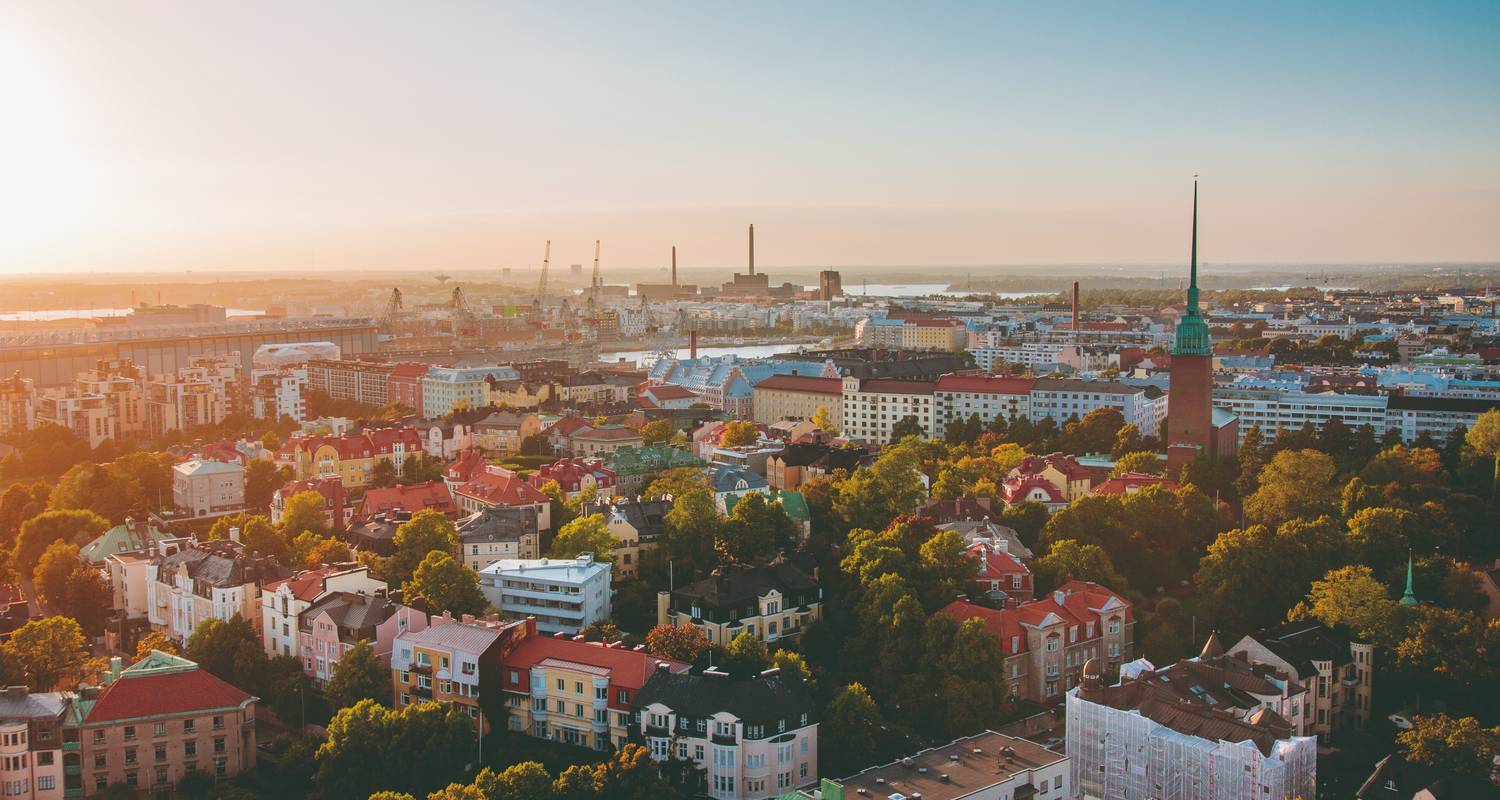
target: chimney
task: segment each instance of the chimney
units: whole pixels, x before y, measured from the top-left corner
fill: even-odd
[[[697,333],[696,328],[690,330],[690,359],[696,360],[698,356],[697,345]]]
[[[1072,287],[1072,327],[1075,334],[1079,331],[1080,301],[1079,303],[1080,293],[1080,286],[1078,281],[1074,281]]]
[[[672,264],[671,268],[672,282],[672,287],[677,288],[678,284],[677,271],[677,252],[674,244],[672,247]]]
[[[751,223],[749,226],[749,274],[753,276],[755,273],[755,260],[754,237],[754,227]]]
[[[229,527],[228,536],[229,540],[236,543],[241,543],[241,534],[239,526]]]
[[[109,659],[109,670],[105,680],[106,685],[110,684],[119,678],[123,668],[123,663],[121,657],[116,656]]]

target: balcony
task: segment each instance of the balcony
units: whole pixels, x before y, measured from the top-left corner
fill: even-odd
[[[728,735],[715,733],[710,736],[710,741],[714,744],[728,746],[735,746],[739,743],[733,735]]]
[[[75,741],[64,741],[61,749],[66,752],[78,752],[81,748],[81,742],[75,740]]]
[[[81,765],[65,765],[63,769],[65,775],[81,775]]]

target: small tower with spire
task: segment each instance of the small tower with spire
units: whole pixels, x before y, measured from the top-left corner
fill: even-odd
[[[1212,403],[1213,377],[1213,355],[1209,329],[1200,307],[1197,261],[1198,184],[1195,176],[1193,190],[1190,259],[1190,280],[1185,311],[1176,327],[1171,357],[1167,428],[1168,472],[1173,474],[1200,456],[1229,456],[1232,452],[1217,452]],[[1232,447],[1226,435],[1225,449]]]
[[[1419,602],[1414,593],[1413,582],[1413,565],[1411,552],[1409,550],[1408,565],[1406,576],[1405,591],[1398,604],[1402,606],[1417,606]]]

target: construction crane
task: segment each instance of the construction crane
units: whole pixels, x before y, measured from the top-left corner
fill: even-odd
[[[542,319],[542,302],[547,290],[548,269],[550,258],[550,240],[547,240],[537,293],[533,303],[533,317],[539,323]]]
[[[398,322],[403,310],[403,298],[399,287],[393,287],[391,294],[384,309],[378,318],[378,322],[381,328],[388,331],[393,329]]]

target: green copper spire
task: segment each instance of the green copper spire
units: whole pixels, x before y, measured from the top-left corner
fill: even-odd
[[[1190,264],[1190,285],[1188,291],[1186,312],[1177,325],[1173,351],[1173,355],[1191,355],[1212,356],[1212,351],[1208,327],[1201,314],[1199,303],[1199,291],[1197,281],[1197,218],[1198,188],[1196,175],[1193,190],[1191,251]]]
[[[1399,602],[1400,606],[1417,606],[1419,602],[1414,594],[1413,587],[1413,579],[1412,558],[1409,550],[1408,568],[1406,574],[1406,580],[1405,591]]]

